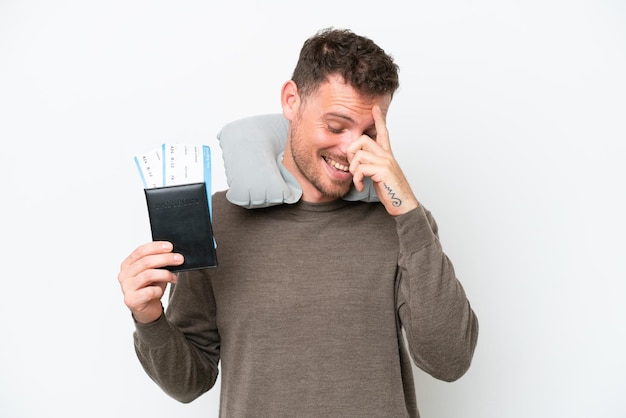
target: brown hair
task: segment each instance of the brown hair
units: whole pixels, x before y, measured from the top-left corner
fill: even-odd
[[[400,85],[398,75],[399,67],[394,63],[393,58],[371,40],[346,29],[339,29],[327,28],[321,30],[305,41],[301,50],[297,64],[292,75],[292,79],[298,87],[299,94],[304,98],[316,90],[320,85],[326,81],[329,75],[338,74],[362,95],[372,97],[387,94],[393,95]]]

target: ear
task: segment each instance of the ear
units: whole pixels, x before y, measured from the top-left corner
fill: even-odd
[[[297,86],[293,80],[288,80],[290,81],[285,82],[282,88],[281,93],[281,103],[284,117],[290,121],[294,119],[294,115],[296,115],[301,101],[298,92]]]

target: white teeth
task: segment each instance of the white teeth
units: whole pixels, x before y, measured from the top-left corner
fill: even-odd
[[[331,165],[337,169],[342,171],[347,172],[349,171],[349,167],[345,165],[343,165],[327,157],[325,157],[326,162]]]

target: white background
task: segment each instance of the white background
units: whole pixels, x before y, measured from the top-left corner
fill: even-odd
[[[625,417],[623,398],[626,388],[625,180],[626,134],[626,4],[619,0],[333,1],[299,2],[289,1],[78,1],[0,0],[0,91],[2,278],[0,309],[0,417],[217,417],[219,387],[187,406],[170,399],[144,374],[131,346],[133,326],[116,279],[121,260],[150,234],[142,187],[131,157],[166,142],[206,143],[213,148],[214,190],[227,187],[215,134],[227,122],[244,116],[279,112],[279,89],[292,72],[302,41],[323,26],[347,27],[372,38],[394,57],[401,68],[401,84],[387,119],[395,152],[420,199],[437,217],[445,250],[451,258],[481,323],[479,342],[471,370],[456,383],[442,383],[416,370],[418,400],[423,417],[582,417]]]

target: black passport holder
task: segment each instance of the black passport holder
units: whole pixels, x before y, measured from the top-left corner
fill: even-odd
[[[172,243],[174,252],[181,253],[184,257],[184,264],[177,266],[167,266],[166,269],[174,272],[188,270],[216,267],[217,261],[205,182],[145,189],[146,198],[153,241],[168,241]]]

